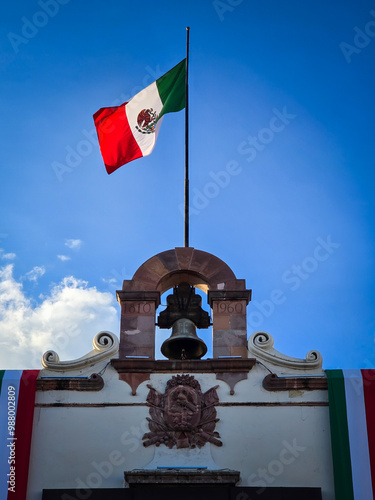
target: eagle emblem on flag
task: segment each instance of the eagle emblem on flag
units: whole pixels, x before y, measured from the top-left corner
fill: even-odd
[[[153,111],[153,107],[148,109],[143,109],[138,115],[137,120],[137,124],[136,129],[140,132],[145,134],[149,134],[155,132],[155,125],[157,121],[158,117],[157,113]]]

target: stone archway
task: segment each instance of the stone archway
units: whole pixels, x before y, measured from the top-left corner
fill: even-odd
[[[237,280],[235,275],[228,265],[223,261],[217,257],[209,253],[189,247],[181,247],[162,252],[152,257],[140,266],[133,276],[132,280],[124,281],[123,290],[156,290],[162,293],[183,281],[185,281],[192,285],[197,286],[205,290],[224,289],[237,289],[244,286],[244,280]]]
[[[122,290],[116,292],[121,306],[121,324],[119,357],[124,358],[143,356],[151,359],[155,359],[155,318],[156,310],[160,303],[161,294],[182,282],[186,282],[203,290],[208,293],[208,302],[212,309],[213,325],[213,357],[232,356],[247,357],[246,307],[251,298],[251,290],[246,289],[245,280],[237,279],[230,267],[223,261],[217,257],[206,252],[189,247],[181,247],[159,253],[149,259],[139,267],[131,280],[124,280]]]

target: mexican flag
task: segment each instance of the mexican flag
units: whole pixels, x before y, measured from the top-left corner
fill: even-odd
[[[375,370],[326,370],[328,381],[329,408],[335,489],[335,500],[369,500],[374,498],[375,486]]]
[[[101,108],[94,115],[94,121],[98,136],[101,153],[108,173],[110,174],[121,166],[135,159],[148,155],[153,151],[163,116],[167,113],[181,111],[185,106],[186,58],[168,72],[121,106]]]
[[[0,498],[6,500],[26,500],[31,443],[35,399],[36,381],[39,370],[0,370]]]

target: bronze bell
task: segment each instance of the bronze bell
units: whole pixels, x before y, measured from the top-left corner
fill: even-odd
[[[207,347],[203,340],[197,337],[195,323],[187,318],[180,318],[173,323],[171,336],[162,343],[161,350],[162,354],[169,359],[199,359],[207,353]]]

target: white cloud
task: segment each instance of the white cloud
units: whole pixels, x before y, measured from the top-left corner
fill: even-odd
[[[57,255],[57,258],[61,260],[62,261],[72,260],[71,259],[71,257],[64,255]]]
[[[40,360],[43,353],[51,349],[56,351],[62,360],[74,359],[87,353],[92,349],[91,340],[100,330],[108,330],[117,333],[119,327],[118,316],[115,299],[112,294],[99,292],[95,287],[89,287],[87,282],[71,277],[66,277],[58,284],[54,286],[48,296],[44,296],[40,304],[34,305],[22,289],[22,283],[16,280],[13,275],[13,265],[8,265],[0,269],[0,369],[14,369],[41,368]]]
[[[4,253],[4,251],[1,247],[0,249],[0,258],[6,260],[12,260],[16,258],[16,254],[14,253]]]
[[[2,255],[2,258],[5,259],[12,260],[16,258],[16,254],[14,253],[6,253]]]
[[[106,279],[107,278],[102,278],[102,281],[107,284],[111,284],[115,285],[118,281],[116,278],[112,278]]]
[[[75,250],[79,250],[82,244],[82,240],[78,239],[66,239],[65,241],[65,245],[69,248]]]
[[[45,274],[45,270],[44,266],[34,266],[34,268],[30,271],[25,274],[25,278],[31,281],[37,282],[38,279]]]

